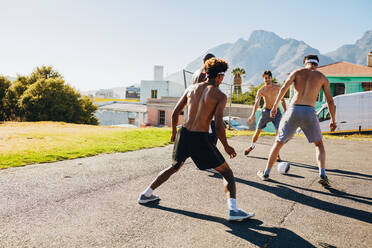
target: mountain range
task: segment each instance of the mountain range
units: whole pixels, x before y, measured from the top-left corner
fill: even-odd
[[[306,54],[318,54],[321,66],[339,61],[345,61],[357,64],[366,65],[368,51],[372,51],[372,31],[367,31],[361,39],[357,40],[355,44],[347,45],[342,46],[334,51],[324,54],[320,54],[319,50],[310,46],[303,41],[290,38],[282,38],[275,33],[262,30],[257,30],[252,32],[248,40],[240,39],[233,43],[225,43],[210,49],[208,51],[216,56],[225,59],[229,64],[228,76],[230,73],[231,69],[238,67],[244,67],[246,74],[242,84],[249,84],[258,85],[262,80],[261,75],[264,70],[270,70],[280,83],[287,78],[288,73],[303,66],[303,59]],[[202,55],[188,64],[185,69],[192,72],[196,70],[202,66]],[[168,75],[167,80],[178,82],[183,84],[184,81],[182,71]]]

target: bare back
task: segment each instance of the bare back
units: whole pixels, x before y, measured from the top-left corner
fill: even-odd
[[[270,109],[273,107],[276,97],[277,96],[280,89],[280,86],[275,84],[268,85],[270,86],[264,85],[264,86],[260,88],[260,92],[259,93],[264,99],[264,108],[266,108]]]
[[[206,83],[202,83],[196,84],[189,88],[187,94],[187,103],[188,109],[187,113],[186,120],[183,125],[186,128],[191,131],[208,132],[211,121],[215,113],[218,103],[226,98],[225,94],[221,92],[219,88],[211,84],[204,82]]]
[[[294,96],[291,102],[293,104],[309,105],[314,107],[316,102],[317,97],[324,84],[328,81],[326,77],[320,72],[313,69],[304,68],[298,70],[294,72]]]

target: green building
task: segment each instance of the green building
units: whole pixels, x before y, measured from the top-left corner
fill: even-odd
[[[331,64],[319,67],[318,70],[324,74],[329,79],[332,96],[347,94],[372,90],[372,60],[370,66],[364,66],[350,63],[346,62],[338,62]],[[318,97],[316,105],[316,110],[326,102],[324,95],[322,90]],[[372,56],[371,52],[369,56]]]

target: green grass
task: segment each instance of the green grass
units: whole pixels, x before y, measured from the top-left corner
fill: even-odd
[[[1,140],[0,151],[0,169],[36,163],[49,162],[91,156],[103,153],[125,152],[154,147],[164,146],[170,143],[170,128],[157,128],[135,129],[108,127],[68,124],[64,123],[46,122],[39,122],[37,123],[7,123],[0,125],[0,136]]]
[[[37,163],[50,162],[83,157],[91,156],[104,153],[125,152],[148,148],[164,146],[170,144],[171,128],[148,128],[138,129],[70,124],[58,122],[5,122],[0,125],[0,169]],[[227,131],[227,138],[235,136],[242,135],[252,136],[254,131]],[[331,136],[327,135],[326,138],[338,138],[372,140],[371,136],[359,136],[357,135],[344,137],[340,136]],[[273,136],[276,134],[263,132],[261,135],[268,135]]]

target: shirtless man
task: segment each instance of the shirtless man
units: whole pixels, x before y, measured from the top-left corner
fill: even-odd
[[[325,158],[326,156],[318,119],[314,108],[318,94],[323,89],[331,116],[330,129],[332,131],[336,130],[335,113],[335,107],[330,88],[328,79],[320,72],[316,70],[319,63],[318,55],[307,55],[304,59],[305,68],[299,69],[290,74],[288,78],[281,88],[271,110],[271,117],[276,115],[279,102],[285,94],[293,82],[295,93],[290,106],[286,112],[279,126],[278,134],[271,150],[269,159],[265,171],[258,171],[257,174],[262,180],[268,180],[270,171],[274,164],[275,160],[284,144],[292,137],[298,127],[300,127],[307,138],[309,143],[314,143],[316,152],[316,156],[320,178],[318,182],[325,187],[331,187],[325,172]]]
[[[261,98],[264,97],[264,105],[261,116],[258,122],[257,128],[252,138],[252,142],[250,146],[244,151],[244,155],[248,155],[255,147],[255,144],[260,134],[262,129],[266,127],[267,123],[271,122],[273,123],[277,133],[280,121],[282,117],[280,110],[276,113],[275,117],[271,118],[270,115],[270,111],[272,108],[277,95],[280,89],[280,86],[272,83],[272,75],[271,71],[267,70],[262,73],[262,76],[266,84],[260,88],[257,92],[254,108],[248,120],[250,123],[254,121],[255,115],[260,103]],[[286,110],[286,104],[284,98],[282,98],[282,105],[285,112]],[[280,161],[280,158],[278,154],[278,161]]]
[[[201,170],[213,168],[220,173],[223,178],[225,193],[227,194],[229,211],[228,220],[242,220],[254,216],[253,213],[246,213],[236,207],[236,191],[234,175],[224,158],[215,145],[210,142],[208,136],[209,125],[213,117],[215,118],[217,135],[230,158],[234,158],[236,154],[235,150],[228,143],[226,138],[225,127],[223,120],[223,111],[226,105],[227,97],[218,87],[222,82],[225,73],[228,68],[228,64],[224,61],[220,59],[212,58],[205,63],[204,68],[208,75],[208,81],[201,83],[191,85],[185,92],[175,107],[172,116],[172,132],[171,141],[175,141],[173,153],[173,164],[161,172],[148,188],[141,194],[138,202],[142,204],[158,200],[160,198],[152,194],[153,191],[166,181],[181,168],[187,158],[191,157],[197,167]],[[186,120],[181,129],[176,129],[179,115],[187,104],[188,108]]]

